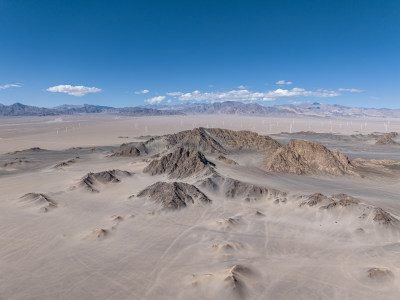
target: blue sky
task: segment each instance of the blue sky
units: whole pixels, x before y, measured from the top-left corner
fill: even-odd
[[[400,84],[400,0],[295,1],[275,0],[265,1],[206,0],[192,1],[122,1],[80,0],[58,1],[0,0],[0,103],[9,104],[16,102],[42,106],[85,103],[118,106],[144,105],[148,103],[181,103],[187,101],[254,101],[268,105],[314,101],[354,106],[400,108],[399,88]]]

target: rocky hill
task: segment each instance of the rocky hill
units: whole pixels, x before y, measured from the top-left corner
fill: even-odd
[[[379,138],[379,139],[376,143],[376,145],[389,145],[398,144],[393,139],[397,137],[398,135],[398,133],[396,132],[391,132],[389,133],[388,133]]]
[[[159,153],[167,149],[182,147],[191,148],[206,153],[227,153],[232,151],[243,150],[271,153],[277,150],[281,146],[278,142],[267,136],[261,136],[254,132],[246,131],[237,131],[215,128],[208,129],[200,127],[192,130],[181,131],[175,134],[169,134],[151,138],[145,142],[122,144],[119,148],[113,155],[116,156],[135,156]]]
[[[330,150],[318,143],[300,140],[295,140],[290,142],[285,146],[279,149],[272,155],[266,158],[265,163],[265,169],[270,172],[295,174],[300,175],[311,175],[315,174],[326,175],[335,175],[356,174],[354,167],[348,157],[339,152]]]
[[[395,216],[381,208],[363,203],[359,199],[343,193],[338,194],[334,194],[328,197],[320,193],[313,193],[315,194],[299,197],[303,201],[298,205],[301,207],[306,206],[318,208],[321,211],[328,211],[346,213],[355,218],[363,224],[367,226],[369,224],[373,224],[386,227],[387,228],[399,228],[400,222]]]
[[[126,171],[116,170],[111,170],[107,171],[103,171],[95,173],[91,172],[86,175],[80,180],[79,185],[81,187],[91,192],[99,192],[99,185],[103,184],[120,182],[120,181],[122,177],[130,176],[133,174],[131,173]]]
[[[224,129],[216,128],[211,128],[206,131],[216,140],[221,144],[224,145],[224,148],[229,151],[242,150],[246,150],[262,152],[272,153],[282,146],[275,140],[267,136],[263,136],[251,131],[236,131]]]
[[[150,173],[151,175],[166,174],[171,178],[179,179],[189,177],[198,174],[211,171],[214,165],[214,164],[207,160],[204,155],[200,152],[196,150],[188,148],[179,148],[173,152],[168,154],[157,160],[153,160],[144,170],[145,173]]]
[[[228,198],[235,198],[240,199],[246,201],[253,201],[265,199],[271,199],[281,201],[286,201],[287,193],[274,189],[271,189],[264,187],[241,181],[236,179],[230,178],[226,178],[216,173],[212,175],[205,179],[199,181],[198,183],[200,187],[206,189],[211,192],[216,193]]]
[[[157,203],[161,204],[163,208],[170,209],[176,209],[183,208],[189,205],[194,204],[204,204],[211,203],[211,200],[203,193],[199,189],[193,185],[181,182],[157,182],[138,193],[137,197],[146,197]]]

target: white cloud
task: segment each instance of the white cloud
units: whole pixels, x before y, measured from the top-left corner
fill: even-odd
[[[346,92],[359,93],[363,92],[363,90],[356,89],[352,88],[339,88],[338,90],[342,92]]]
[[[281,85],[290,85],[294,83],[290,81],[280,80],[276,82],[276,84]]]
[[[289,103],[295,105],[299,105],[305,102],[302,101],[298,101],[290,100]]]
[[[69,95],[78,96],[82,96],[86,95],[90,93],[97,93],[102,91],[101,89],[94,87],[77,86],[65,85],[57,85],[59,86],[54,86],[47,89],[46,91],[53,92],[65,93]]]
[[[246,89],[249,87],[242,85],[240,85],[236,88],[241,89]]]
[[[149,93],[149,90],[145,89],[141,91],[135,91],[135,94],[145,94]]]
[[[181,92],[167,92],[166,95],[173,96],[180,96],[184,94]]]
[[[157,97],[150,98],[145,100],[145,102],[146,102],[150,104],[157,104],[163,102],[165,100],[166,96],[155,96]]]
[[[7,84],[0,86],[0,89],[7,89],[13,87],[21,87],[21,85],[19,84]]]
[[[219,102],[226,101],[273,101],[282,98],[309,97],[333,97],[341,95],[337,91],[325,90],[309,91],[302,88],[294,88],[289,90],[287,89],[277,89],[272,91],[264,92],[252,92],[248,90],[233,90],[225,92],[216,92],[202,93],[199,91],[195,91],[190,93],[186,93],[178,97],[179,100],[184,101],[215,101]]]

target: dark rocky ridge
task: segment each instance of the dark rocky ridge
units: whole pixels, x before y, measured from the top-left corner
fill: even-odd
[[[99,184],[115,183],[120,182],[120,181],[122,177],[130,176],[133,174],[127,171],[115,170],[108,170],[110,171],[105,171],[94,173],[93,172],[89,173],[83,177],[80,181],[79,186],[80,186],[91,192],[95,192],[95,193],[99,192],[98,187]]]
[[[153,160],[144,170],[145,173],[150,173],[151,175],[166,174],[171,178],[179,179],[188,177],[209,171],[212,172],[214,164],[207,160],[203,154],[199,151],[188,148],[179,148],[173,152],[168,154],[157,160]]]
[[[211,203],[211,200],[195,186],[193,185],[181,182],[157,182],[138,193],[137,197],[146,197],[157,203],[161,204],[163,208],[170,209],[176,209],[183,208],[189,205],[194,204],[202,204]]]

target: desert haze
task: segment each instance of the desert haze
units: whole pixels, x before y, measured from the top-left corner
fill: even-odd
[[[136,117],[106,113],[45,116],[0,117],[0,239],[0,299],[320,299],[397,299],[400,292],[400,165],[400,119],[350,118],[280,117],[229,115],[160,115],[148,117]]]

